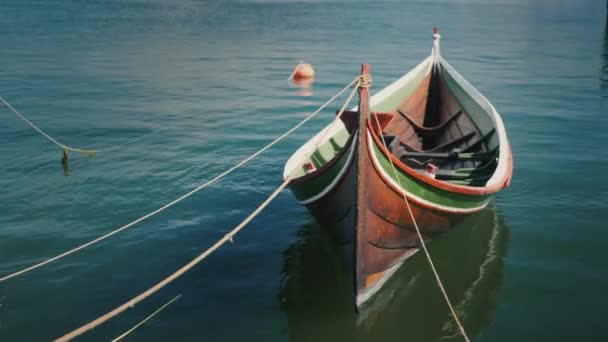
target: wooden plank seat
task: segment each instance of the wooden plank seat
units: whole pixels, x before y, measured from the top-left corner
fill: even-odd
[[[475,153],[468,153],[462,152],[458,149],[454,149],[449,152],[438,152],[434,153],[430,152],[404,152],[399,158],[411,158],[420,160],[424,158],[437,160],[441,160],[445,159],[463,161],[486,161],[493,156],[495,151]]]
[[[469,152],[474,150],[478,148],[489,140],[495,132],[495,128],[492,128],[489,132],[485,134],[476,141],[467,146],[463,151],[464,152]]]
[[[443,169],[439,168],[434,175],[436,179],[445,181],[456,184],[463,185],[482,186],[492,175],[497,164],[498,148],[497,148],[490,152],[474,153],[469,153],[469,155],[478,155],[480,164],[476,167],[453,169],[455,170]],[[427,165],[412,159],[409,164],[419,172],[424,173],[424,167]],[[487,159],[485,161],[481,160],[482,155],[486,155]],[[414,167],[412,161],[414,161],[418,167]]]
[[[399,142],[404,148],[406,152],[420,152],[418,153],[428,152],[432,153],[437,152],[442,152],[449,151],[454,148],[455,148],[464,143],[468,142],[475,134],[475,132],[470,132],[470,133],[454,139],[441,145],[435,147],[427,150],[418,149],[403,142]]]
[[[492,158],[479,166],[474,168],[463,168],[452,170],[445,170],[439,169],[436,173],[436,179],[445,180],[468,180],[473,179],[484,178],[492,174],[496,165],[496,158]]]
[[[411,147],[402,142],[399,144],[404,147],[403,151],[397,151],[396,155],[405,163],[414,167],[418,166],[422,167],[428,163],[438,161],[440,165],[446,162],[457,160],[462,161],[482,161],[487,160],[488,156],[492,156],[495,151],[491,151],[478,153],[471,153],[476,150],[494,134],[495,130],[494,128],[487,133],[461,150],[455,147],[468,141],[474,133],[469,134],[455,139],[430,150],[422,151]]]
[[[440,136],[449,123],[453,122],[457,118],[464,112],[461,110],[456,113],[452,115],[445,121],[436,126],[429,127],[418,124],[414,119],[407,114],[398,109],[397,108],[397,112],[409,122],[411,126],[419,136],[424,138]]]
[[[496,154],[496,149],[492,151],[472,153],[468,152],[462,152],[457,149],[455,149],[449,152],[439,153],[431,153],[405,152],[400,155],[400,160],[410,167],[423,169],[427,164],[432,163],[440,166],[445,163],[458,161],[459,162],[468,161],[485,163],[492,159]]]
[[[383,134],[383,138],[389,150],[404,162],[411,167],[422,173],[424,172],[424,167],[430,162],[435,162],[472,161],[480,164],[478,166],[470,168],[462,168],[450,170],[440,168],[435,175],[436,179],[462,185],[483,185],[491,176],[496,164],[496,157],[498,153],[498,147],[491,151],[474,153],[464,151],[469,151],[479,145],[478,143],[488,139],[493,132],[491,131],[461,151],[457,149],[453,149],[448,152],[435,152],[427,151],[417,152],[405,151],[403,147],[404,144],[394,135]],[[446,143],[446,147],[454,144]],[[433,150],[442,150],[439,147]]]

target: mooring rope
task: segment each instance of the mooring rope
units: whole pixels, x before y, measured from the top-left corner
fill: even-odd
[[[93,155],[101,151],[96,150],[91,150],[71,147],[61,143],[43,131],[24,116],[5,100],[4,98],[0,97],[0,100],[3,104],[24,121],[32,128],[50,141],[58,146],[66,153],[69,151],[71,151],[91,155]]]
[[[228,241],[233,242],[233,237],[237,234],[254,218],[262,212],[266,207],[289,183],[292,180],[297,169],[294,169],[278,188],[258,207],[238,225],[221,239],[190,262],[163,280],[147,290],[111,311],[96,319],[65,335],[56,340],[59,342],[69,341],[102,324],[125,311],[133,307],[137,304],[158,291],[194,267],[212,253]],[[353,97],[358,87],[363,81],[361,77],[357,77],[346,87],[341,92],[350,87],[353,83],[356,85],[351,92],[335,119],[339,119],[346,107]],[[317,143],[323,142],[320,138]]]
[[[222,238],[194,259],[175,272],[147,290],[102,316],[59,338],[55,341],[60,342],[69,341],[98,326],[125,311],[133,307],[137,304],[142,301],[187,272],[228,241],[232,241],[234,236],[238,233],[254,218],[283,190],[292,179],[294,173],[292,172],[274,192],[244,220]]]
[[[402,195],[407,207],[422,247],[434,275],[437,283],[450,310],[454,320],[456,323],[463,337],[466,342],[471,342],[450,300],[438,273],[435,266],[422,235],[406,195],[403,192]],[[399,179],[396,168],[392,160],[389,155],[389,160],[392,167],[394,177],[397,181],[400,188],[403,188]],[[385,141],[384,136],[380,134],[381,139],[385,149],[389,151]],[[379,121],[377,115],[373,115],[379,130],[381,130]]]
[[[259,155],[292,133],[315,116],[353,85],[359,81],[360,77],[357,77],[335,95],[299,123],[271,142],[253,154],[238,163],[229,169],[221,173],[212,179],[198,186],[189,192],[183,195],[155,210],[131,222],[108,233],[60,254],[0,278],[0,283],[20,275],[36,269],[77,252],[106,239],[116,234],[129,228],[134,225],[143,221],[150,217],[155,215],[191,196],[197,192],[215,183],[231,173]]]
[[[372,84],[372,78],[370,74],[364,74],[360,76],[360,83],[359,87],[362,88],[370,88]]]
[[[182,295],[180,294],[169,301],[156,310],[151,314],[131,328],[119,336],[112,340],[112,342],[117,342],[121,341],[127,336],[133,332],[142,325],[155,316],[171,304],[182,297]]]

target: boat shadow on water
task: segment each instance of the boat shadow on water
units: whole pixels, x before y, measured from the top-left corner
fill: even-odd
[[[279,293],[280,308],[287,314],[289,338],[294,341],[322,341],[345,340],[368,341],[409,341],[461,340],[425,257],[421,252],[407,260],[374,298],[356,313],[353,304],[352,277],[340,256],[339,247],[332,242],[330,234],[316,223],[310,223],[300,228],[298,240],[284,251],[283,278]],[[447,291],[470,337],[477,335],[492,322],[502,278],[503,258],[506,252],[508,239],[508,230],[500,213],[494,208],[488,208],[463,220],[453,230],[434,240],[429,249]]]

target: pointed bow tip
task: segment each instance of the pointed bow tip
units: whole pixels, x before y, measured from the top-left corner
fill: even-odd
[[[440,36],[439,31],[436,25],[433,30],[433,39],[436,40],[440,39],[441,35]]]

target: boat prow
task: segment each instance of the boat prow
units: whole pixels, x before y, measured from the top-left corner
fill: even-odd
[[[439,35],[435,33],[432,54],[411,71],[370,98],[368,85],[359,88],[359,105],[341,116],[300,148],[287,162],[284,175],[294,175],[290,188],[300,203],[304,204],[321,224],[328,227],[342,248],[345,259],[353,268],[356,306],[362,305],[375,294],[405,260],[418,251],[421,242],[415,227],[416,223],[425,242],[446,231],[466,215],[480,211],[488,205],[492,195],[509,185],[513,169],[512,155],[503,121],[491,103],[449,65],[439,54]],[[370,72],[369,65],[363,65],[362,74],[365,78]]]

